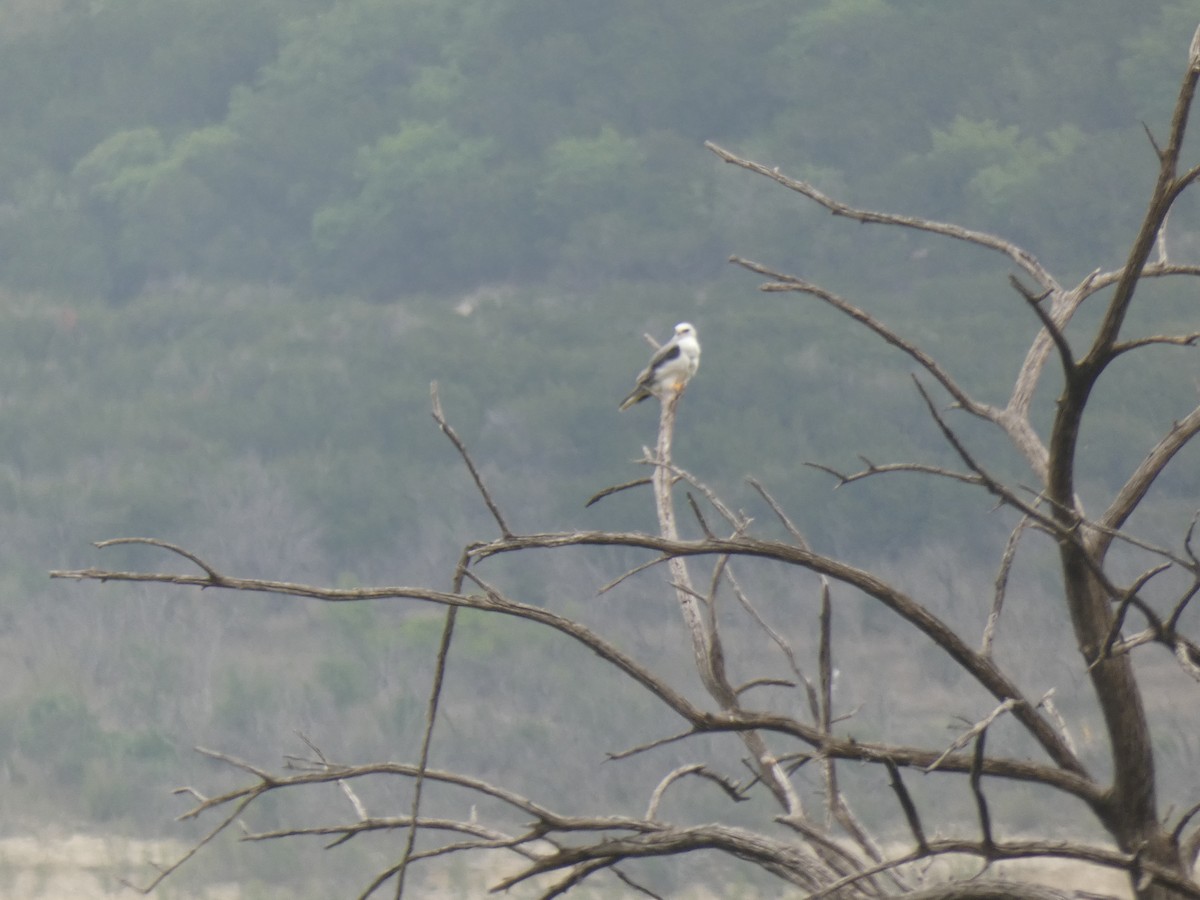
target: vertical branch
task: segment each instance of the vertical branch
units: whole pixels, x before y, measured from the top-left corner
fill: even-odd
[[[1189,182],[1188,178],[1177,179],[1178,163],[1200,72],[1195,50],[1200,43],[1200,28],[1192,38],[1188,64],[1177,97],[1171,120],[1169,139],[1160,152],[1160,172],[1151,200],[1139,231],[1136,236],[1091,350],[1084,362],[1097,373],[1112,359],[1112,350],[1119,336],[1120,330],[1145,266],[1172,205],[1180,192]]]
[[[969,778],[970,787],[975,801],[981,829],[981,843],[990,860],[990,854],[994,852],[995,844],[991,823],[991,818],[985,794],[982,788],[982,771],[985,758],[985,750],[987,734],[986,726],[979,731],[976,738]]]
[[[691,639],[696,667],[704,687],[723,710],[735,709],[738,704],[737,695],[725,676],[721,647],[714,619],[710,628],[706,623],[701,609],[699,596],[693,587],[686,561],[677,555],[667,561],[680,609]],[[666,391],[662,398],[652,483],[661,536],[670,540],[679,540],[671,489],[673,480],[672,457],[673,434],[679,400],[683,394],[679,391]],[[799,798],[782,767],[767,747],[761,735],[754,731],[742,731],[739,735],[752,755],[761,777],[788,815],[801,814],[802,808]]]
[[[890,777],[890,785],[896,794],[911,832],[915,840],[918,852],[922,855],[928,854],[928,845],[919,814],[911,795],[904,784],[899,768],[893,760],[885,759],[885,765]]]
[[[1009,580],[1019,541],[1023,533],[1032,524],[1032,520],[1027,514],[1018,523],[1010,534],[1003,553],[1000,567],[994,583],[995,587],[992,605],[984,631],[979,653],[983,656],[991,658],[996,630],[1006,597]]]
[[[426,721],[413,791],[410,826],[407,831],[403,853],[396,872],[396,888],[394,896],[398,900],[402,897],[406,873],[413,854],[418,827],[418,816],[429,758],[433,731],[439,706],[448,656],[455,626],[458,607],[450,605],[447,609],[435,666],[435,670],[426,715]],[[455,581],[454,593],[461,590],[462,575],[457,575]]]
[[[442,691],[449,653],[456,623],[458,607],[451,605],[447,609],[436,659],[420,753],[411,806],[411,822],[407,832],[401,859],[395,870],[396,876],[395,899],[399,900],[403,895],[406,873],[414,851],[418,825],[418,820],[433,734]],[[483,499],[504,537],[511,537],[512,533],[486,486],[465,445],[444,417],[436,381],[431,383],[431,399],[432,415],[439,428],[459,452]],[[453,593],[460,594],[470,557],[464,552],[455,570],[452,587]]]
[[[850,807],[840,788],[836,760],[827,754],[822,754],[822,763],[825,781],[827,820],[835,821],[867,856],[878,863],[884,856],[877,844]],[[819,647],[818,656],[820,692],[818,723],[821,734],[827,737],[831,735],[831,731],[834,720],[833,705],[832,619],[830,585],[827,577],[821,576],[819,627]]]
[[[819,618],[820,639],[819,644],[819,674],[820,688],[819,727],[823,735],[830,735],[833,717],[832,710],[832,663],[830,595],[828,581],[822,575],[821,604]],[[837,810],[841,797],[837,779],[836,762],[826,754],[822,761],[825,775],[827,812],[831,818],[837,820]]]
[[[734,704],[734,693],[720,684],[713,666],[711,638],[705,623],[697,593],[693,588],[685,560],[679,557],[671,557],[667,562],[685,624],[691,637],[697,670],[706,689],[724,707]],[[665,539],[678,540],[678,531],[674,506],[671,499],[672,474],[671,465],[674,424],[680,393],[668,391],[664,396],[661,405],[655,464],[652,480],[660,532]]]
[[[503,537],[514,537],[498,507],[487,488],[464,443],[447,421],[442,410],[436,380],[431,385],[432,415],[439,428],[455,447],[467,468],[484,502],[499,528]]]
[[[1110,538],[1086,533],[1073,540],[1060,541],[1059,553],[1066,603],[1081,654],[1089,664],[1088,675],[1105,721],[1112,757],[1113,782],[1110,802],[1103,814],[1105,825],[1125,851],[1144,853],[1145,858],[1170,870],[1181,869],[1177,845],[1159,824],[1155,756],[1142,692],[1128,654],[1100,658],[1113,618],[1110,592],[1096,572],[1103,566]],[[1177,165],[1200,70],[1195,49],[1199,38],[1193,38],[1193,49],[1178,93],[1167,143],[1159,152],[1160,171],[1142,222],[1087,354],[1064,371],[1065,383],[1052,426],[1047,492],[1056,519],[1066,529],[1078,528],[1081,518],[1074,493],[1081,423],[1097,380],[1116,355],[1121,329],[1166,214],[1191,177],[1177,178]],[[1134,885],[1137,896],[1144,898],[1165,896],[1155,885]]]

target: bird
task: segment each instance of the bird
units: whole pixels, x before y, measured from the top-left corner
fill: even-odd
[[[675,325],[673,337],[655,352],[646,368],[638,375],[636,388],[622,401],[618,409],[622,411],[652,396],[662,396],[668,390],[681,391],[698,369],[701,350],[695,327],[686,321]]]

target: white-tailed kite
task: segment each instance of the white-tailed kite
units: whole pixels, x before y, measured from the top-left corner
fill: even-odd
[[[696,329],[688,322],[676,324],[672,339],[656,351],[645,369],[638,375],[636,388],[620,403],[619,409],[623,410],[651,396],[662,396],[666,390],[681,391],[698,369],[701,350],[697,337]]]

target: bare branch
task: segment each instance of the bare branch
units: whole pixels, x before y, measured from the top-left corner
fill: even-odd
[[[1034,256],[1014,243],[994,235],[968,229],[955,225],[916,217],[890,214],[854,208],[828,197],[809,184],[781,174],[778,170],[736,156],[710,141],[704,146],[726,162],[768,178],[814,201],[835,215],[854,219],[864,223],[876,223],[932,233],[973,244],[1001,253],[1010,258],[1045,289],[1057,289],[1057,282]]]
[[[484,502],[497,524],[503,536],[510,537],[512,533],[499,509],[487,488],[465,445],[447,421],[442,410],[436,381],[431,383],[432,415],[439,428],[452,443],[462,458]]]
[[[422,737],[417,776],[414,783],[410,815],[411,823],[408,829],[402,854],[396,873],[396,888],[395,895],[398,900],[402,897],[407,869],[413,854],[419,823],[419,814],[425,781],[425,773],[429,760],[430,748],[443,686],[449,652],[453,637],[457,614],[457,607],[451,606],[447,608],[441,637],[435,663],[433,680],[427,705],[425,726]],[[455,585],[456,592],[461,590],[461,578],[465,568],[460,568],[460,574]]]
[[[1174,423],[1170,429],[1151,450],[1130,476],[1097,523],[1104,529],[1119,529],[1138,506],[1158,477],[1174,457],[1200,430],[1200,406],[1196,406],[1186,417]],[[1096,553],[1102,557],[1111,539],[1102,535],[1097,538]]]
[[[1182,669],[1196,681],[1200,683],[1200,649],[1192,642],[1176,637],[1173,646],[1176,658]]]
[[[792,689],[798,687],[797,682],[785,679],[766,677],[759,677],[738,685],[735,689],[735,693],[739,698],[747,692],[753,689],[761,687],[780,687]]]
[[[262,793],[269,788],[264,783],[258,789],[242,797],[234,806],[232,812],[190,847],[183,855],[167,866],[162,868],[157,876],[144,886],[137,886],[122,879],[122,883],[134,890],[144,894],[149,894],[171,875],[191,859],[234,822],[238,820],[247,807]],[[185,789],[194,794],[190,789]]]
[[[1177,844],[1181,841],[1184,831],[1188,824],[1197,813],[1200,813],[1200,802],[1190,807],[1182,814],[1179,820],[1172,830],[1172,838]]]
[[[833,689],[832,634],[829,581],[823,579],[820,598],[818,659],[820,692],[818,727],[823,733],[830,733],[833,719],[832,700]],[[841,792],[838,786],[835,759],[826,756],[822,761],[825,778],[827,811],[835,818],[834,809],[841,799]]]
[[[975,723],[965,732],[953,741],[943,754],[924,770],[929,773],[939,768],[946,759],[972,741],[977,740],[998,717],[1011,711],[1015,705],[1015,701],[1009,699],[997,706],[989,715]],[[982,767],[982,760],[977,764]],[[975,763],[973,763],[972,773],[974,770]]]
[[[1069,376],[1075,368],[1075,362],[1074,355],[1065,336],[1052,317],[1042,306],[1042,301],[1049,295],[1048,291],[1038,295],[1032,293],[1014,276],[1010,276],[1010,282],[1017,291],[1024,299],[1040,320],[1044,329],[1058,350],[1064,372]]]
[[[359,821],[366,821],[371,818],[364,804],[347,781],[339,780],[338,785],[352,806]],[[317,745],[301,732],[296,732],[298,736],[315,755],[322,765],[328,766],[329,764],[324,754]]]
[[[682,732],[662,738],[658,738],[622,751],[610,752],[606,755],[608,760],[613,761],[622,760],[653,749],[683,740],[698,734],[693,728]]]
[[[412,854],[409,861],[431,858],[465,850],[482,849],[510,849],[534,859],[534,854],[518,844],[529,840],[528,836],[515,837],[473,823],[450,819],[423,817],[415,822],[410,816],[369,818],[346,824],[275,829],[261,832],[248,832],[241,837],[242,841],[261,842],[297,836],[338,837],[330,846],[335,846],[358,834],[374,831],[394,831],[402,828],[410,831],[414,828],[455,832],[474,836],[481,839],[456,844],[444,845],[433,850]],[[401,864],[397,864],[392,874],[398,873]]]
[[[1099,655],[1098,660],[1106,657],[1119,636],[1129,606],[1136,601],[1138,592],[1153,578],[1171,567],[1171,563],[1163,563],[1143,573],[1125,592],[1118,605],[1118,609],[1113,616],[1109,632]]]
[[[738,533],[745,532],[751,524],[751,520],[740,514],[733,511],[726,505],[712,488],[694,476],[671,461],[666,465],[674,476],[675,481],[684,481],[702,494],[709,503],[728,524]]]
[[[1157,263],[1160,265],[1168,265],[1167,231],[1169,216],[1169,210],[1168,213],[1164,214],[1162,222],[1156,235],[1155,241],[1157,253]]]
[[[899,768],[894,762],[889,760],[886,764],[890,779],[890,785],[897,796],[906,820],[915,840],[919,855],[924,857],[928,852],[928,843],[914,802],[903,781]]]
[[[981,483],[989,492],[1003,502],[1015,508],[1053,534],[1065,537],[1070,534],[1061,524],[1021,499],[998,479],[988,473],[967,449],[958,436],[941,415],[929,394],[919,380],[913,375],[913,381],[926,405],[927,409],[947,441],[966,465],[970,469],[979,477]]]
[[[1050,689],[1039,702],[1039,707],[1045,709],[1048,715],[1057,728],[1067,746],[1071,748],[1072,752],[1077,752],[1075,745],[1065,720],[1057,708],[1053,701],[1054,690]]]
[[[748,483],[763,499],[768,505],[793,538],[798,546],[804,549],[808,549],[807,541],[797,526],[789,517],[775,499],[757,479],[749,478]]]
[[[726,566],[724,570],[724,576],[732,588],[735,597],[743,608],[779,649],[785,658],[791,671],[796,678],[798,683],[803,685],[807,694],[814,721],[818,718],[818,705],[815,690],[800,668],[793,649],[788,641],[767,622],[745,594],[730,568]]]
[[[138,537],[130,537],[100,541],[93,544],[97,549],[104,549],[115,546],[138,544],[148,545],[168,550],[190,561],[207,573],[211,582],[218,583],[223,580],[223,576],[212,566],[198,556],[179,546],[168,542],[152,538]]]
[[[1153,262],[1147,262],[1141,274],[1142,279],[1175,277],[1180,276],[1193,277],[1200,276],[1200,265]],[[1123,269],[1118,269],[1107,272],[1096,271],[1085,284],[1089,295],[1115,284],[1120,280]]]
[[[796,831],[806,839],[814,854],[829,874],[821,879],[821,883],[827,882],[830,877],[841,878],[863,869],[863,863],[844,847],[800,814],[777,817],[777,821]]]
[[[590,507],[601,500],[616,493],[624,491],[636,487],[647,486],[651,484],[651,478],[639,478],[617,485],[608,487],[598,492],[588,499],[585,504],[585,508]]]
[[[860,456],[866,467],[858,472],[846,473],[832,467],[819,463],[805,461],[803,465],[822,471],[839,480],[834,489],[871,477],[883,474],[910,473],[935,476],[971,485],[984,485],[984,480],[977,474],[957,472],[938,466],[920,463],[908,463],[876,464]]]
[[[628,579],[642,572],[668,561],[669,556],[661,556],[642,563],[625,572],[617,578],[605,584],[597,591],[597,595],[602,595],[609,592]]]
[[[617,862],[617,857],[605,857],[577,865],[561,880],[553,885],[539,896],[539,900],[551,900],[555,897],[561,896],[582,882],[588,877],[596,872],[610,867]]]
[[[1200,339],[1200,331],[1181,335],[1153,335],[1118,343],[1112,349],[1114,357],[1143,347],[1154,345],[1185,346],[1195,346]]]
[[[825,886],[811,894],[807,900],[822,900],[869,876],[914,863],[919,860],[948,855],[969,855],[988,860],[1067,859],[1128,873],[1138,862],[1134,854],[1127,854],[1105,848],[1065,841],[1002,841],[985,848],[980,842],[956,839],[939,839],[928,842],[926,847],[880,863],[866,870]],[[905,895],[913,900],[1011,900],[1014,896],[1025,900],[1066,900],[1067,896],[1057,891],[1026,884],[1017,885],[1001,881],[957,882]],[[1142,862],[1159,883],[1171,887],[1183,897],[1200,899],[1200,888],[1162,867]]]
[[[730,261],[744,268],[773,279],[776,283],[763,286],[762,290],[802,292],[818,298],[868,328],[888,343],[899,349],[915,361],[943,386],[963,409],[978,417],[994,420],[998,412],[988,405],[977,402],[950,376],[940,364],[915,344],[905,339],[871,315],[843,298],[825,289],[797,277],[776,272],[758,263],[735,256]]]
[[[691,637],[694,657],[699,675],[709,693],[724,710],[737,709],[738,699],[725,673],[723,653],[715,618],[715,603],[709,603],[710,620],[707,626],[702,619],[684,557],[675,555],[668,561],[680,608]],[[681,392],[677,391],[667,395],[662,401],[653,480],[656,507],[661,535],[668,540],[678,540],[671,490],[674,473],[672,469],[672,446],[675,416]],[[760,735],[753,730],[742,730],[739,735],[754,757],[760,774],[786,812],[792,813],[801,810],[799,797]]]
[[[642,895],[651,898],[651,900],[666,900],[662,896],[658,895],[639,883],[635,882],[622,872],[623,871],[614,866],[610,869],[616,877],[624,883]]]
[[[1153,133],[1147,124],[1143,121],[1141,124],[1150,144],[1161,162],[1164,156],[1164,153]]]
[[[1179,619],[1192,600],[1200,590],[1200,580],[1194,582],[1172,609],[1172,611],[1165,624],[1166,631],[1173,632],[1177,629]]]
[[[731,780],[712,771],[703,762],[680,767],[674,770],[661,780],[652,795],[644,818],[649,821],[654,821],[657,816],[658,808],[667,789],[676,781],[689,775],[694,775],[711,781],[721,787],[725,794],[735,802],[741,802],[746,799],[741,793],[738,785]]]
[[[629,859],[671,856],[701,848],[715,849],[764,866],[779,876],[801,887],[811,889],[822,881],[823,869],[816,869],[816,862],[793,844],[773,839],[738,828],[715,824],[697,826],[648,829],[639,834],[617,835],[582,846],[562,847],[516,874],[502,880],[492,888],[493,893],[503,891],[540,874],[568,868],[589,860],[613,858]]]
[[[725,554],[770,559],[809,570],[854,587],[882,603],[929,637],[998,699],[1019,698],[1013,714],[1039,742],[1063,772],[1034,766],[1038,776],[1082,796],[1096,796],[1096,789],[1081,762],[994,663],[972,650],[951,628],[910,597],[869,572],[793,544],[741,536],[694,541],[670,540],[652,534],[576,531],[559,533],[513,536],[471,546],[467,553],[476,560],[520,550],[585,546],[632,546],[676,557]],[[584,626],[540,607],[520,603],[493,593],[467,595],[416,588],[336,589],[254,579],[223,578],[221,588],[307,597],[332,602],[405,598],[513,615],[539,623],[572,637],[642,685],[692,725],[723,730],[764,727],[785,731],[820,744],[820,737],[791,720],[739,711],[715,715],[702,712],[663,680]],[[51,572],[51,577],[84,580],[146,582],[210,587],[208,578],[159,573],[120,572],[90,569]],[[893,754],[883,751],[858,752],[869,745],[851,743],[838,751],[843,758],[879,759]],[[926,764],[937,756],[926,756]]]
[[[980,653],[990,658],[996,630],[1006,597],[1008,582],[1020,538],[1031,523],[1029,516],[1023,516],[1008,538],[996,578],[992,606],[982,638]]]
[[[975,802],[981,830],[981,845],[984,849],[985,853],[989,853],[995,846],[991,824],[991,818],[985,795],[982,788],[982,776],[988,725],[990,721],[978,730],[975,737],[975,745],[971,770],[969,780]]]
[[[1126,262],[1119,276],[1114,294],[1108,306],[1091,348],[1081,364],[1093,380],[1113,358],[1112,349],[1118,342],[1120,331],[1153,246],[1175,199],[1194,177],[1189,171],[1182,179],[1176,178],[1176,169],[1200,70],[1189,64],[1182,81],[1173,111],[1169,137],[1162,151],[1160,173],[1139,231],[1130,248]]]

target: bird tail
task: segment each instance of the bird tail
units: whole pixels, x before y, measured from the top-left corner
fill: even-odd
[[[619,411],[623,411],[653,395],[644,388],[640,386],[632,391],[622,402],[619,406]]]

